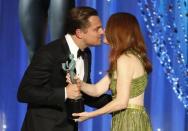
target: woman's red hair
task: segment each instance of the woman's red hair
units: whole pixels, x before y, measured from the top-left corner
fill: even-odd
[[[110,63],[109,72],[116,70],[117,66],[117,60],[119,57],[119,56],[128,51],[132,50],[139,54],[143,60],[144,62],[144,66],[147,73],[151,72],[152,68],[151,64],[148,58],[147,57],[146,47],[144,41],[137,19],[132,15],[127,13],[115,13],[117,14],[113,14],[109,19],[107,23],[105,32],[106,38],[109,43],[111,47],[111,50],[109,58],[110,59]]]

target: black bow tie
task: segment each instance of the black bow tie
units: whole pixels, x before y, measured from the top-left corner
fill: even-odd
[[[82,57],[84,59],[85,52],[80,50],[80,48],[77,53],[77,58]]]

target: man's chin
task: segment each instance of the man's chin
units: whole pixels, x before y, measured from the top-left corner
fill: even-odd
[[[90,44],[87,46],[91,47],[96,46],[100,46],[102,44],[98,43],[100,44],[96,43],[94,44]]]
[[[97,42],[93,42],[92,44],[89,45],[92,46],[97,46],[101,45],[101,41]]]
[[[100,46],[102,44],[98,43],[100,44],[92,44],[89,46]]]

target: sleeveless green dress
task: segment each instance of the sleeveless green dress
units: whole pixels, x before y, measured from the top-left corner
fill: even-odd
[[[152,131],[151,123],[149,118],[145,110],[144,106],[136,105],[129,104],[127,108],[124,110],[118,111],[113,113],[112,120],[112,126],[111,131]],[[130,98],[133,98],[142,94],[145,90],[147,83],[147,73],[144,74],[144,75],[132,80],[131,85]],[[112,91],[112,98],[114,99],[116,96],[116,79],[114,79],[114,77],[112,73],[110,88]],[[142,61],[139,56],[134,54],[136,56]]]

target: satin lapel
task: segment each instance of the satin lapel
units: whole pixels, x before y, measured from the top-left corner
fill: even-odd
[[[62,47],[62,51],[64,55],[64,57],[68,58],[70,53],[70,50],[66,41],[64,37],[62,40],[62,45],[61,43]]]
[[[69,58],[70,50],[66,41],[63,37],[61,40],[60,38],[60,42],[59,42],[61,46],[60,45],[61,51],[61,53],[58,57],[57,55],[58,59],[57,59],[60,69],[61,67],[61,71],[65,73],[66,72],[62,69],[62,65],[64,62],[65,64],[68,59],[69,61]]]
[[[83,81],[86,82],[88,78],[88,65],[89,67],[88,63],[89,65],[88,60],[88,55],[89,54],[85,53],[84,60],[84,76]]]

